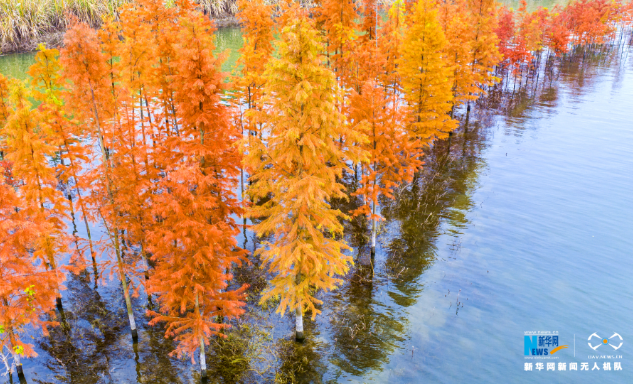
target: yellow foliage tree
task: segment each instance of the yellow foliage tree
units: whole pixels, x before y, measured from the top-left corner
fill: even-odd
[[[245,161],[252,169],[250,193],[254,199],[270,197],[265,203],[257,204],[250,209],[250,217],[263,219],[252,228],[261,236],[272,235],[272,240],[258,251],[273,276],[268,289],[262,294],[261,303],[273,297],[280,297],[278,312],[284,314],[286,310],[296,310],[296,339],[303,340],[303,311],[310,310],[314,318],[320,311],[314,306],[322,302],[315,297],[316,290],[332,290],[342,281],[338,277],[346,272],[354,260],[343,252],[349,248],[340,238],[344,230],[340,220],[346,216],[330,206],[332,198],[345,198],[344,187],[338,181],[347,165],[346,161],[358,161],[359,154],[353,150],[340,147],[336,141],[344,131],[353,142],[363,141],[358,134],[348,130],[344,117],[335,106],[340,94],[334,74],[324,66],[322,43],[313,21],[304,13],[295,7],[287,11],[292,13],[282,31],[278,47],[279,58],[272,58],[267,67],[265,93],[266,110],[258,116],[267,142],[252,140],[248,147]]]
[[[400,76],[405,99],[410,110],[410,118],[409,129],[411,137],[420,140],[424,144],[431,144],[435,138],[441,139],[447,137],[449,132],[456,128],[456,123],[448,114],[451,110],[453,98],[451,87],[451,68],[445,57],[445,49],[447,42],[438,19],[437,8],[434,0],[419,0],[413,7],[406,20],[407,29],[404,40],[401,55],[398,61],[398,72]]]

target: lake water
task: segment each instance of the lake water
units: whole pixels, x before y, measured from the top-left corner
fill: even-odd
[[[314,321],[306,320],[306,343],[292,342],[293,319],[255,304],[266,277],[256,265],[236,271],[237,281],[252,284],[247,316],[227,336],[211,344],[207,357],[212,382],[425,383],[558,383],[633,382],[632,286],[628,280],[633,272],[633,200],[630,193],[633,186],[633,63],[630,46],[621,52],[598,57],[580,55],[556,69],[556,79],[545,78],[529,87],[494,91],[474,108],[467,121],[461,113],[461,126],[451,140],[438,143],[427,157],[424,171],[414,183],[403,188],[393,202],[383,201],[382,212],[386,219],[381,228],[373,274],[369,265],[369,226],[360,219],[347,223],[347,237],[356,255],[356,266],[340,289],[321,296],[323,313]],[[198,383],[197,364],[168,357],[174,346],[159,327],[149,327],[143,314],[148,302],[143,294],[133,302],[141,330],[139,345],[132,345],[120,289],[115,280],[95,290],[87,276],[69,276],[64,297],[69,329],[55,329],[49,337],[35,336],[38,357],[24,361],[26,378],[32,383]],[[544,359],[525,359],[524,334],[529,331],[557,333],[559,344],[569,346]],[[32,54],[0,57],[0,71],[13,76],[23,74]],[[242,38],[236,28],[219,31],[218,48],[238,48]],[[620,349],[617,336],[595,350],[590,348],[616,333],[624,340]],[[555,364],[555,371],[535,369],[538,362]],[[250,233],[244,246],[251,250],[259,243]],[[351,209],[358,201],[339,202],[341,209]],[[526,362],[534,363],[533,371],[524,371]],[[603,362],[610,362],[611,371],[605,371]],[[559,363],[566,363],[566,371],[559,371]],[[577,363],[577,371],[570,370],[570,363]],[[623,370],[613,370],[617,361]]]

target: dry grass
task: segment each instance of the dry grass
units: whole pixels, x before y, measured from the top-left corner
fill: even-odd
[[[209,14],[214,17],[217,17],[225,15],[234,15],[238,12],[237,3],[235,0],[198,0],[197,2],[200,4],[207,14]]]
[[[73,14],[81,20],[93,25],[99,24],[102,18],[107,15],[112,15],[118,7],[129,0],[0,0],[0,45],[7,47],[14,47],[26,41],[37,39],[47,33],[62,30],[66,27],[69,14]]]
[[[0,0],[0,47],[10,50],[16,49],[20,46],[34,45],[29,43],[40,40],[44,36],[56,32],[63,31],[67,26],[69,14],[75,15],[81,20],[97,27],[104,16],[115,15],[119,7],[123,4],[134,0]],[[237,12],[236,0],[196,0],[210,17],[217,17],[233,15]],[[165,0],[167,5],[173,4],[174,0]]]
[[[68,15],[73,15],[95,27],[99,25],[104,16],[116,15],[119,6],[135,0],[0,0],[0,50],[9,51],[34,49],[40,41],[55,44],[61,42],[62,34],[68,23]],[[237,0],[195,0],[209,17],[218,18],[233,16],[237,13]],[[314,5],[314,0],[298,0],[303,5],[309,7]],[[164,0],[167,6],[175,5],[175,0]],[[281,0],[267,0],[268,3],[276,4]],[[394,0],[379,0],[380,3],[389,3]]]

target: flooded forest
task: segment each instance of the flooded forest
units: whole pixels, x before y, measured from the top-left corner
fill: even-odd
[[[617,349],[620,370],[576,371],[566,367],[592,359],[585,340],[593,332],[627,337],[632,289],[627,282],[633,268],[630,195],[633,167],[633,3],[603,0],[575,0],[562,4],[466,0],[269,2],[261,0],[238,0],[235,6],[240,27],[216,28],[206,9],[189,0],[136,0],[123,5],[96,25],[70,13],[61,46],[0,56],[0,383],[81,384],[140,383],[480,383],[583,382],[633,380],[630,349]],[[551,329],[569,350],[557,352],[557,369],[534,372],[524,356],[524,332]]]

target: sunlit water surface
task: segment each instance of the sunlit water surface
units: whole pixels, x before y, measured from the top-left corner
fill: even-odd
[[[266,279],[258,264],[236,271],[236,281],[252,284],[247,316],[228,333],[228,339],[213,342],[208,353],[212,382],[373,382],[412,383],[633,382],[632,289],[631,285],[633,237],[631,190],[633,186],[633,62],[626,53],[605,59],[578,59],[561,67],[557,82],[546,80],[515,92],[495,93],[474,108],[467,121],[461,112],[461,127],[451,141],[440,142],[427,157],[424,173],[398,193],[395,201],[382,203],[383,222],[372,275],[368,253],[369,225],[358,219],[347,224],[347,239],[354,248],[356,266],[338,291],[322,295],[324,312],[313,321],[307,320],[307,341],[302,345],[292,342],[292,317],[279,317],[272,308],[261,308],[255,304]],[[140,328],[140,344],[132,346],[120,286],[113,280],[95,290],[90,276],[69,276],[64,298],[69,329],[55,329],[49,338],[34,334],[38,357],[24,361],[26,377],[33,383],[198,383],[197,365],[168,356],[175,345],[163,336],[163,328],[147,326],[145,293],[133,301]],[[570,345],[555,355],[559,359],[542,362],[577,362],[579,371],[524,371],[524,331],[559,331],[560,344]],[[588,355],[615,354],[607,345],[594,353],[586,343],[593,332],[605,338],[619,332],[625,343],[617,352],[624,370],[607,372],[601,371],[580,371],[582,361],[594,364]],[[218,32],[218,50],[233,49],[224,69],[230,72],[242,39],[237,28]],[[0,57],[0,72],[23,78],[33,54]],[[251,250],[260,243],[249,233],[244,246]],[[346,211],[359,203],[355,200],[337,204]]]

